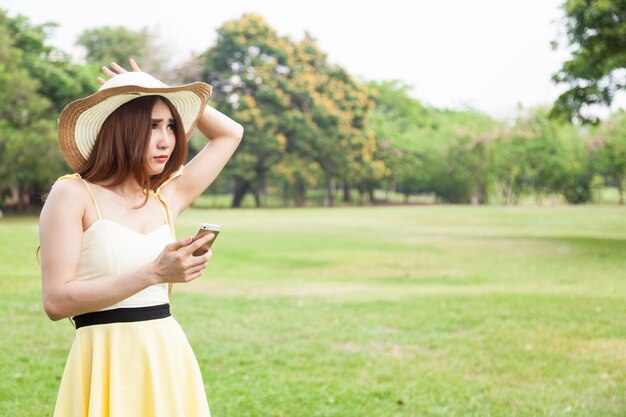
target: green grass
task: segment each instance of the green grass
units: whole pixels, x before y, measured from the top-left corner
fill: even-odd
[[[191,209],[178,222],[178,236],[192,235],[200,221],[223,225],[208,272],[192,283],[175,287],[172,311],[185,330],[200,363],[213,416],[356,416],[626,416],[626,209],[615,206],[483,207],[420,206],[319,209],[211,210]],[[0,416],[50,416],[74,331],[67,320],[51,323],[41,308],[40,280],[34,254],[37,244],[36,218],[0,219],[0,395]]]

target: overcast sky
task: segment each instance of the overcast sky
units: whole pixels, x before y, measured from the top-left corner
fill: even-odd
[[[78,34],[85,29],[107,25],[122,25],[132,29],[147,27],[160,33],[159,40],[175,53],[175,59],[184,59],[211,46],[216,40],[215,30],[226,21],[238,17],[247,12],[255,12],[263,16],[279,33],[298,41],[306,30],[317,38],[320,46],[328,54],[330,62],[342,65],[351,73],[366,80],[382,80],[399,79],[414,87],[413,96],[425,103],[440,107],[462,108],[471,107],[500,118],[512,118],[519,102],[525,107],[551,103],[564,88],[553,85],[550,78],[568,56],[563,50],[556,52],[550,48],[550,41],[557,39],[563,27],[560,6],[563,0],[358,0],[258,1],[238,0],[216,1],[180,0],[110,0],[97,2],[92,0],[0,0],[0,7],[8,11],[10,16],[23,14],[36,24],[52,21],[60,24],[49,43],[71,52]]]

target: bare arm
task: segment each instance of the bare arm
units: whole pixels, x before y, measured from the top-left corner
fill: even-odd
[[[46,313],[53,320],[58,320],[63,318],[101,309],[116,303],[151,285],[166,282],[187,282],[197,278],[206,266],[211,253],[198,257],[191,256],[193,250],[212,238],[210,235],[189,245],[191,238],[169,244],[155,261],[131,272],[82,281],[75,279],[81,250],[83,230],[82,221],[86,205],[85,191],[80,189],[83,185],[75,181],[65,180],[54,185],[41,213],[40,222],[40,236],[43,302]],[[177,250],[187,245],[183,250]]]
[[[202,194],[217,177],[237,148],[243,136],[243,127],[219,111],[207,105],[201,117],[198,122],[197,127],[204,136],[209,139],[209,143],[186,165],[181,175],[164,187],[163,192],[172,203],[173,214],[175,218],[195,200],[198,196]]]

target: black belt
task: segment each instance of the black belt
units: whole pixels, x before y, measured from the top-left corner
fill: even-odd
[[[73,317],[74,322],[77,329],[86,326],[111,323],[144,321],[164,318],[171,316],[169,304],[130,308],[118,308],[109,310],[92,312],[79,315]]]

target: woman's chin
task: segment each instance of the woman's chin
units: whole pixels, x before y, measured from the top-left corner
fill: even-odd
[[[155,176],[159,175],[164,171],[165,165],[160,165],[162,166],[154,167],[150,167],[149,171],[149,175],[151,176]]]

